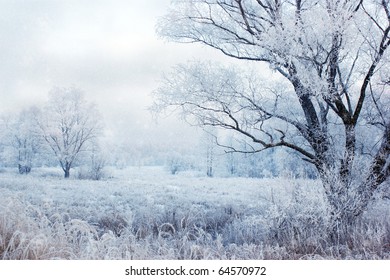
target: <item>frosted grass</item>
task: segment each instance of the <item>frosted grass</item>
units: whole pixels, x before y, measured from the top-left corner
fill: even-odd
[[[389,228],[390,206],[386,201],[380,200],[367,215],[371,223],[364,223],[351,230],[351,244],[328,244],[324,234],[327,221],[327,209],[320,183],[312,180],[292,179],[208,178],[194,172],[184,172],[173,176],[161,167],[133,167],[122,170],[111,170],[109,179],[101,181],[62,179],[62,174],[50,169],[35,170],[31,175],[19,176],[10,171],[0,173],[0,256],[4,259],[288,259],[311,258],[355,258],[360,259],[389,258]]]

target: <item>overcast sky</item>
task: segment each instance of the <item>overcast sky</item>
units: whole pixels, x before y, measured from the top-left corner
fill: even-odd
[[[151,101],[150,94],[157,86],[162,73],[177,63],[187,61],[198,57],[209,58],[217,53],[198,45],[167,43],[155,34],[157,19],[165,14],[170,4],[170,0],[147,0],[143,1],[127,0],[0,0],[0,114],[20,109],[33,104],[39,105],[47,100],[49,90],[54,86],[65,87],[74,86],[84,90],[87,98],[97,104],[109,127],[117,128],[123,126],[136,130],[149,125],[147,109]]]

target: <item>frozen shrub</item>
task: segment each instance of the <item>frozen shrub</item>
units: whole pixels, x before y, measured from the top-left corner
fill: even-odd
[[[91,156],[90,166],[89,167],[90,179],[94,180],[98,180],[102,179],[106,176],[105,171],[104,169],[106,164],[106,160],[105,156],[101,153],[95,152],[93,152]]]
[[[174,175],[182,171],[188,170],[194,168],[191,157],[189,157],[177,152],[173,152],[175,153],[172,153],[168,156],[166,166],[169,171],[172,175]]]
[[[100,180],[105,178],[108,177],[104,168],[105,167],[101,165],[98,165],[94,166],[81,166],[77,168],[76,174],[76,178],[82,180]]]

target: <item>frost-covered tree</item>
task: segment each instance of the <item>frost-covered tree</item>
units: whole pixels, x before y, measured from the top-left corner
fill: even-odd
[[[41,144],[38,128],[36,124],[36,117],[38,110],[36,107],[32,107],[24,110],[15,116],[10,116],[4,119],[3,140],[4,149],[10,164],[18,166],[18,170],[20,174],[26,174],[30,173],[34,160],[39,152]]]
[[[203,126],[213,126],[231,130],[243,135],[250,141],[247,152],[258,152],[269,148],[285,147],[293,150],[317,169],[329,202],[331,215],[330,234],[335,238],[346,231],[346,227],[355,221],[367,207],[375,192],[388,179],[390,172],[389,156],[390,146],[389,55],[390,9],[388,0],[319,0],[315,1],[295,0],[194,0],[190,1],[174,1],[172,9],[159,23],[158,32],[164,37],[181,42],[198,42],[220,51],[228,57],[266,64],[272,69],[277,77],[269,77],[269,81],[262,81],[255,75],[246,75],[239,71],[210,64],[194,64],[178,66],[157,92],[157,107],[162,108],[172,105],[180,107],[185,115]],[[234,152],[236,147],[228,147]]]
[[[53,152],[61,166],[64,172],[65,179],[70,176],[70,170],[74,164],[79,154],[83,152],[86,147],[101,133],[102,125],[98,111],[94,105],[86,101],[82,92],[78,89],[72,87],[70,88],[54,88],[50,93],[50,98],[48,103],[43,110],[38,123],[45,141]]]
[[[76,177],[79,179],[100,180],[105,177],[106,173],[105,170],[107,159],[106,152],[102,148],[102,144],[95,141],[90,141],[84,148],[85,152],[78,157],[77,164],[77,172]]]
[[[204,155],[205,159],[203,160],[205,165],[206,175],[209,177],[213,177],[215,172],[216,159],[216,155],[215,146],[216,146],[215,139],[216,131],[214,130],[209,129],[206,131],[204,131],[201,137],[200,142],[201,147],[204,151]]]

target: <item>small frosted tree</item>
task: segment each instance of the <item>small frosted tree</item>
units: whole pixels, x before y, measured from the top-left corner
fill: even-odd
[[[31,170],[35,156],[39,153],[39,148],[41,144],[38,132],[38,128],[36,124],[36,116],[38,109],[34,107],[23,111],[19,115],[17,123],[14,123],[13,129],[13,146],[17,149],[18,165],[18,170],[20,174],[28,174]]]
[[[8,159],[14,164],[17,164],[19,173],[22,174],[27,174],[31,171],[34,159],[39,152],[41,145],[38,128],[36,124],[36,119],[38,108],[33,107],[24,110],[17,115],[4,119],[4,125],[3,144],[8,155]]]
[[[215,138],[216,130],[208,130],[203,132],[203,134],[201,138],[201,145],[203,146],[205,158],[206,175],[209,177],[213,177],[214,175],[215,169],[216,153],[215,149],[216,143]]]
[[[97,110],[93,104],[88,103],[85,99],[83,94],[79,89],[71,87],[72,88],[55,88],[51,90],[48,104],[43,109],[39,122],[39,126],[41,130],[43,138],[53,152],[64,172],[64,177],[69,178],[70,174],[70,170],[74,164],[79,154],[83,152],[90,142],[100,135],[102,127],[100,117]]]

